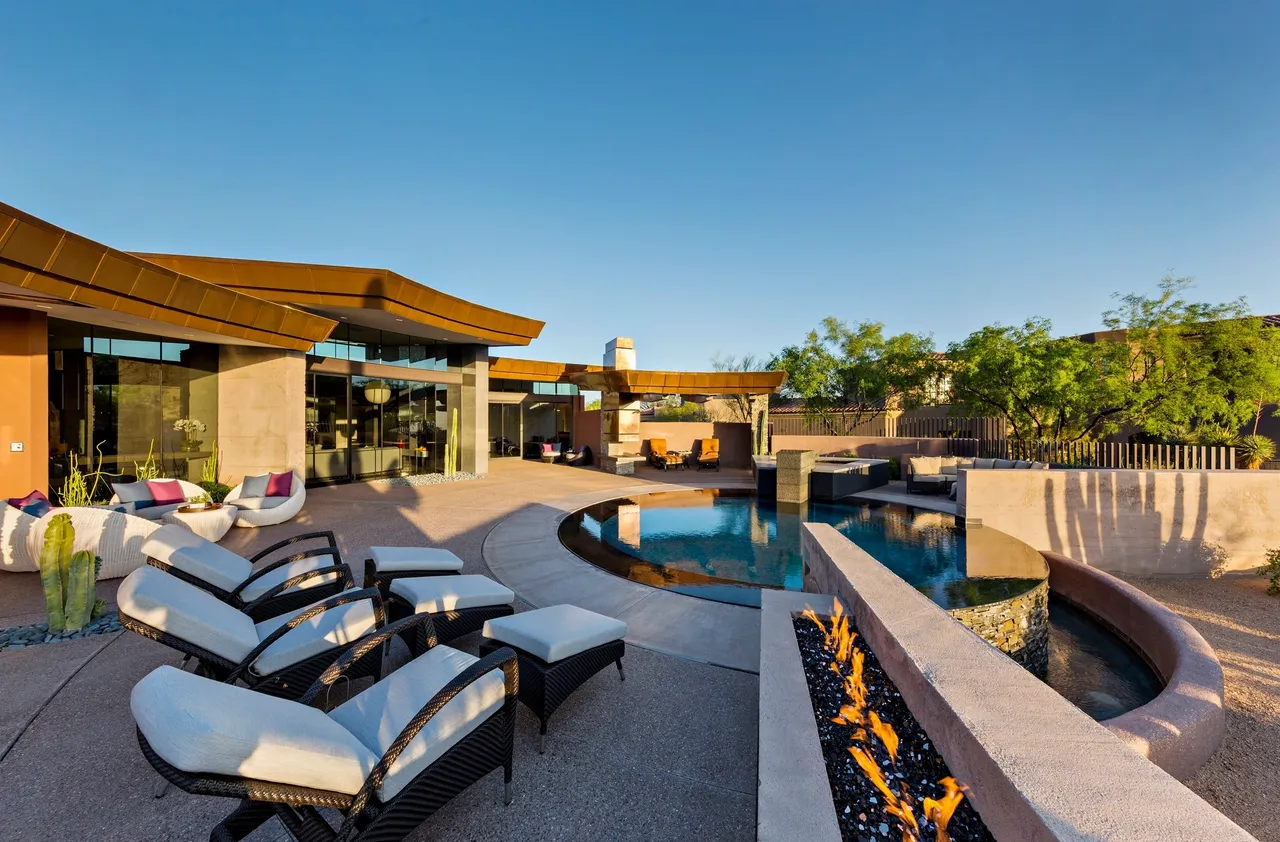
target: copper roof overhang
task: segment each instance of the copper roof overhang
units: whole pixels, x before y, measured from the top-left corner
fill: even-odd
[[[545,323],[476,304],[418,283],[389,270],[269,261],[146,253],[137,253],[140,258],[270,301],[285,302],[335,315],[349,322],[442,340],[493,345],[528,345],[541,331]],[[389,324],[392,319],[372,317],[379,312],[412,324]],[[365,311],[367,318],[362,320],[360,311]]]
[[[234,339],[302,351],[327,337],[336,323],[329,319],[220,287],[76,235],[6,204],[0,203],[0,282],[62,301]]]
[[[632,370],[603,370],[569,375],[569,380],[584,390],[636,394],[693,395],[748,394],[771,394],[779,390],[786,381],[786,373],[780,371],[758,372],[671,372]]]
[[[574,374],[603,371],[603,366],[596,365],[574,364],[500,357],[489,357],[489,378],[498,378],[524,380],[543,382],[572,382],[571,378]]]

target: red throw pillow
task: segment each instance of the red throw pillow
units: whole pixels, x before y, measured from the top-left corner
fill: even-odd
[[[23,498],[8,498],[7,503],[29,515],[40,517],[51,510],[51,504],[47,497],[39,490],[34,490]]]
[[[291,495],[292,490],[293,472],[281,473],[276,473],[272,472],[269,476],[265,497],[287,497]]]
[[[186,503],[185,493],[177,480],[148,480],[147,485],[156,506]]]

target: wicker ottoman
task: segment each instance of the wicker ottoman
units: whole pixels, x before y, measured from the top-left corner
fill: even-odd
[[[515,593],[499,583],[483,575],[434,575],[423,577],[403,577],[392,580],[389,585],[390,596],[387,601],[389,616],[392,622],[421,613],[431,614],[437,643],[447,643],[466,634],[480,630],[488,620],[512,615]],[[409,632],[413,639],[405,639],[415,657],[427,651],[426,629],[424,624]]]
[[[389,584],[397,578],[451,575],[456,574],[462,569],[463,561],[450,551],[441,548],[421,547],[398,547],[377,546],[368,548],[370,557],[365,562],[364,587],[377,587],[386,601],[390,595]]]
[[[611,663],[616,663],[621,680],[625,680],[622,662],[625,652],[624,637],[628,629],[625,622],[571,605],[556,605],[485,622],[480,650],[481,657],[507,645],[517,653],[519,668],[519,698],[540,720],[539,752],[544,750],[548,719],[567,697],[596,673]]]

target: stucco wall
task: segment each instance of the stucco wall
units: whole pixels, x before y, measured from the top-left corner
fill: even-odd
[[[721,464],[723,468],[749,468],[751,464],[751,447],[750,424],[745,422],[663,422],[645,421],[640,424],[641,454],[645,456],[649,454],[648,440],[655,438],[666,438],[669,450],[694,450],[694,441],[704,438],[717,438],[720,444]]]
[[[50,365],[47,350],[47,317],[43,312],[14,308],[0,308],[0,392],[6,399],[5,409],[0,415],[0,498],[25,496],[33,490],[48,491],[49,456],[48,385]],[[11,451],[11,444],[22,443],[22,452]]]
[[[984,470],[962,472],[957,497],[960,516],[1010,534],[1040,550],[1052,551],[1110,572],[1150,575],[1201,576],[1255,568],[1261,564],[1267,548],[1280,547],[1280,471]]]
[[[299,352],[238,346],[221,346],[219,360],[218,402],[219,406],[218,442],[221,462],[220,481],[235,486],[244,476],[292,468],[304,474],[305,420],[305,356]]]

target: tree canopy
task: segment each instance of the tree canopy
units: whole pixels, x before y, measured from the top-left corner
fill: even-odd
[[[822,323],[820,330],[810,331],[802,344],[785,347],[770,363],[769,368],[786,371],[789,376],[783,394],[802,400],[807,414],[820,419],[833,435],[848,435],[860,425],[894,409],[906,409],[923,404],[928,386],[936,374],[933,343],[931,337],[908,333],[886,336],[883,323],[864,321],[852,326],[829,316]]]

